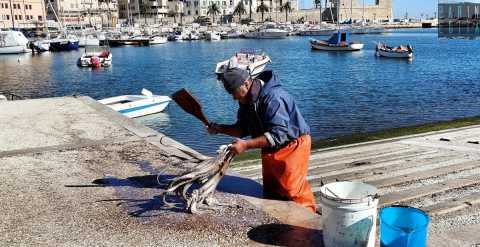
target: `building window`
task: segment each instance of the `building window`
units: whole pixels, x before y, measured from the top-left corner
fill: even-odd
[[[23,18],[23,16],[21,15],[19,15],[19,20],[22,20]]]
[[[14,15],[14,19],[17,20],[18,20],[18,16],[16,15]]]
[[[16,9],[16,4],[14,4],[13,7],[13,9]]]
[[[9,20],[10,20],[10,16],[8,15],[6,15],[6,19]]]
[[[189,14],[187,15],[191,15],[191,11],[189,9],[187,13]]]
[[[33,20],[33,16],[31,14],[30,16],[30,20]]]
[[[42,16],[38,16],[38,20],[41,21],[43,20],[43,17]]]
[[[197,11],[196,9],[195,14],[198,15],[198,10]]]

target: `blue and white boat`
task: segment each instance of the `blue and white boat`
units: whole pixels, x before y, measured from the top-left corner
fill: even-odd
[[[364,44],[359,42],[350,41],[350,33],[347,31],[338,30],[337,32],[333,33],[329,40],[319,40],[311,39],[310,42],[311,48],[315,50],[334,51],[358,51],[364,48]]]
[[[134,118],[157,113],[162,112],[167,107],[169,103],[172,99],[170,97],[166,96],[153,95],[153,93],[146,89],[142,89],[141,95],[125,95],[102,99],[97,102],[103,104],[112,109],[120,113],[129,118]]]
[[[68,39],[54,39],[49,41],[50,47],[50,51],[65,51],[78,50],[79,46],[79,40],[77,39],[72,38]]]

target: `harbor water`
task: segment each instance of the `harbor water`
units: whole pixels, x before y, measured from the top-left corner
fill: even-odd
[[[237,105],[225,91],[214,75],[215,64],[230,57],[243,47],[264,50],[274,62],[268,66],[278,74],[284,87],[296,98],[303,114],[311,127],[314,140],[351,134],[459,118],[480,115],[480,73],[478,69],[480,42],[465,40],[439,40],[435,29],[409,29],[384,34],[353,36],[353,40],[364,41],[365,47],[364,51],[349,53],[312,51],[309,46],[309,37],[290,37],[279,40],[224,40],[216,42],[199,41],[191,42],[172,42],[162,45],[146,47],[124,47],[112,48],[113,60],[112,67],[94,70],[80,68],[75,64],[83,51],[51,53],[0,56],[0,91],[8,91],[31,98],[52,97],[70,95],[87,95],[95,99],[127,94],[139,94],[143,87],[159,95],[168,95],[184,87],[188,89],[198,98],[210,120],[219,123],[231,123],[235,121]],[[173,101],[164,113],[138,118],[140,122],[204,153],[212,154],[222,144],[230,142],[232,138],[221,136],[209,136],[200,122],[184,112]],[[376,42],[386,42],[390,45],[412,44],[416,56],[412,61],[378,58],[374,56]]]

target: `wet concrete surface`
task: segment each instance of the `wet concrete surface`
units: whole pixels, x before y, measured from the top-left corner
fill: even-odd
[[[261,186],[254,181],[231,174],[227,175],[218,187],[216,198],[220,203],[228,205],[204,210],[199,216],[183,212],[183,202],[175,197],[167,197],[168,201],[177,204],[172,208],[164,204],[160,197],[166,182],[173,177],[189,169],[206,157],[161,134],[140,125],[133,120],[127,119],[85,97],[79,98],[62,98],[9,102],[0,104],[0,111],[7,113],[0,115],[0,188],[0,211],[3,215],[0,219],[0,245],[6,246],[207,246],[281,245],[294,246],[318,246],[322,232],[316,229],[320,220],[293,203],[261,200]]]

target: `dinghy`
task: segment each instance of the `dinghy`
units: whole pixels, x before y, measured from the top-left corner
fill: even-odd
[[[256,53],[256,51],[252,49],[243,49],[239,52],[238,52],[228,60],[223,61],[217,64],[216,67],[215,72],[218,78],[221,79],[221,77],[226,70],[232,68],[240,68],[249,71],[251,76],[254,78],[264,70],[267,64],[271,62],[271,59],[266,55],[264,53],[260,54]]]
[[[352,41],[350,41],[350,33],[346,31],[339,30],[330,36],[329,40],[321,40],[311,39],[310,42],[311,48],[315,50],[332,51],[358,51],[363,49],[364,45],[363,43]]]
[[[129,118],[134,118],[157,113],[162,112],[168,105],[171,100],[171,97],[165,96],[153,95],[153,93],[146,89],[142,89],[141,95],[125,95],[102,99],[97,102],[103,104],[112,109],[120,113]]]
[[[376,55],[380,57],[397,58],[404,58],[409,59],[413,58],[413,48],[409,45],[405,46],[401,45],[397,47],[390,47],[383,43],[379,43],[376,47]]]
[[[86,48],[85,51],[79,59],[78,62],[78,66],[83,67],[90,67],[95,68],[106,67],[110,67],[112,63],[112,56],[111,52],[107,49],[104,50],[99,52],[94,50],[88,52]]]

